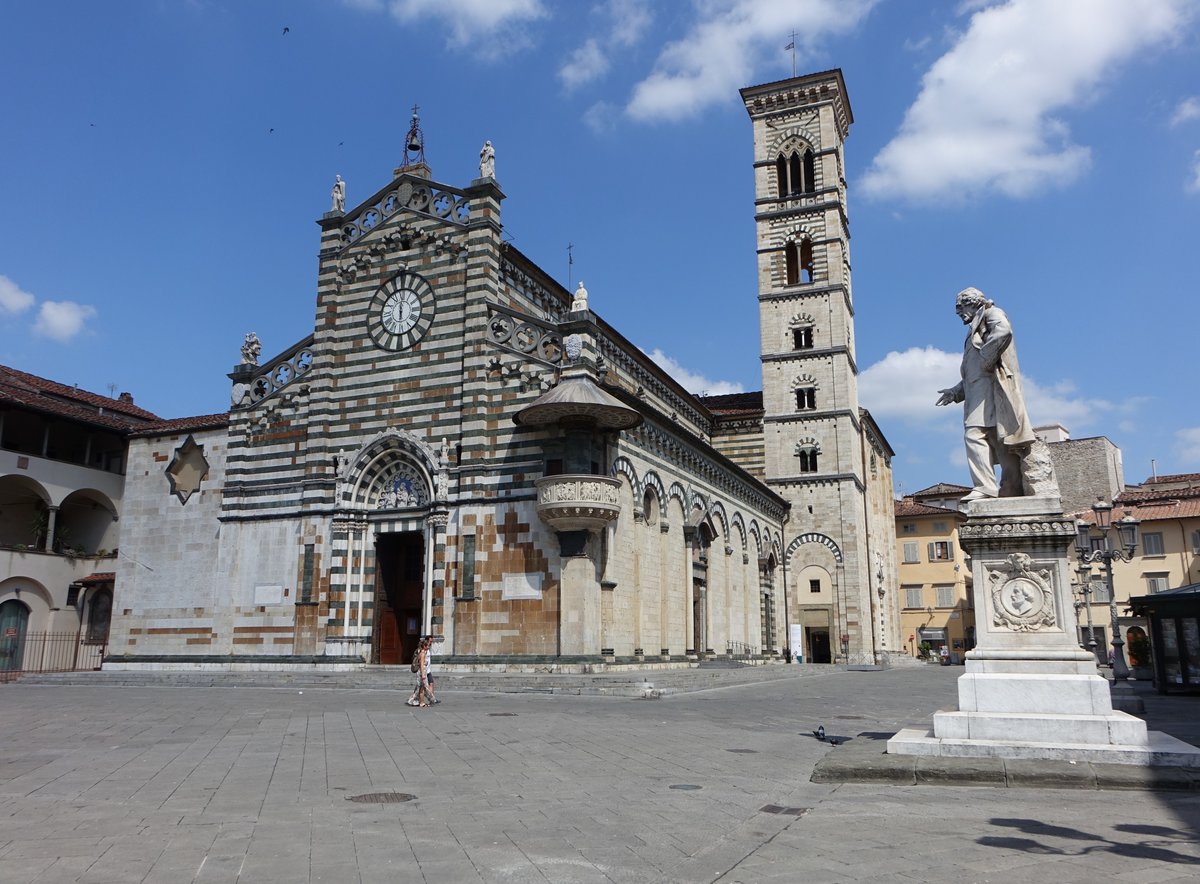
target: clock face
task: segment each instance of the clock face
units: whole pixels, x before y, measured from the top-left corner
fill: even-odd
[[[432,288],[425,279],[410,271],[403,271],[382,286],[375,294],[368,312],[369,333],[376,344],[382,348],[392,350],[403,350],[415,345],[425,334],[432,324],[435,308]]]

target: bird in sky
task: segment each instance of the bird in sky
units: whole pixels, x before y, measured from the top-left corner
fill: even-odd
[[[289,33],[290,29],[289,27],[285,26],[282,30],[282,35],[285,35]]]
[[[269,128],[268,133],[268,134],[272,134],[275,131],[274,128]]]
[[[826,737],[825,732],[823,725],[820,725],[817,730],[812,731],[815,738],[821,741],[825,741]]]

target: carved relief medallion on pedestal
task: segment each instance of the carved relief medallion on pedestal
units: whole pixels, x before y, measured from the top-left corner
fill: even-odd
[[[1044,569],[1034,570],[1031,558],[1025,553],[1013,553],[1006,558],[1007,565],[998,570],[988,570],[993,625],[1019,632],[1031,632],[1056,626],[1053,589],[1050,584],[1050,573]]]

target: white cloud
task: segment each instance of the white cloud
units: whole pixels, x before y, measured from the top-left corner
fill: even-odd
[[[1169,125],[1174,127],[1186,122],[1200,118],[1200,97],[1192,96],[1180,102],[1171,118]]]
[[[530,41],[520,26],[547,16],[543,0],[386,0],[342,0],[350,6],[369,11],[387,10],[397,21],[403,24],[437,20],[450,29],[449,45],[459,47],[481,42],[485,38],[495,38],[480,47],[483,56],[499,56],[528,46]]]
[[[915,347],[901,352],[893,351],[860,374],[858,384],[860,402],[878,419],[895,418],[907,423],[927,426],[936,425],[943,429],[961,425],[961,407],[937,407],[938,390],[953,387],[960,379],[961,354],[950,353],[930,346],[925,348]]]
[[[597,79],[607,72],[610,66],[608,58],[595,38],[588,40],[573,52],[568,60],[559,71],[559,77],[568,91]]]
[[[897,419],[910,425],[940,430],[961,428],[962,405],[935,406],[939,390],[952,387],[959,382],[961,354],[948,352],[932,347],[914,347],[902,352],[892,351],[881,360],[865,369],[859,376],[859,399],[877,419]],[[1060,423],[1072,431],[1097,424],[1102,419],[1133,413],[1145,400],[1137,397],[1118,402],[1081,395],[1073,382],[1066,380],[1043,386],[1027,374],[1022,376],[1022,387],[1031,421],[1034,425]]]
[[[702,375],[691,372],[656,347],[653,351],[646,351],[648,356],[689,392],[696,394],[719,395],[743,392],[743,388],[741,384],[734,382],[708,379]]]
[[[1048,187],[1066,186],[1085,172],[1091,160],[1090,148],[1072,143],[1067,125],[1054,115],[1087,104],[1121,63],[1175,37],[1191,9],[1184,0],[1013,0],[975,12],[960,39],[924,74],[920,94],[907,112],[899,133],[877,155],[862,184],[869,196],[927,201],[966,198],[989,191],[1023,198]]]
[[[0,313],[11,314],[19,314],[30,308],[35,303],[35,296],[24,291],[14,282],[6,276],[0,275]]]
[[[611,57],[614,50],[635,45],[642,37],[653,20],[652,12],[643,4],[643,0],[610,0],[607,4],[597,9],[608,21],[607,32],[602,36],[589,38],[571,54],[559,71],[559,77],[568,91],[594,81],[605,75],[612,66]]]
[[[583,115],[583,121],[592,131],[598,134],[604,134],[612,131],[615,127],[618,112],[616,107],[608,102],[600,101],[592,105]]]
[[[636,85],[625,112],[638,121],[677,121],[693,116],[709,105],[728,100],[738,87],[752,80],[758,59],[775,59],[778,67],[787,57],[783,49],[792,28],[797,28],[797,54],[806,62],[825,49],[828,37],[855,29],[877,0],[696,0],[697,20],[683,38],[662,48],[651,75]]]
[[[653,21],[653,15],[645,0],[610,0],[607,10],[613,20],[612,31],[612,39],[617,45],[632,46],[639,41]]]
[[[34,328],[34,333],[61,342],[67,342],[81,332],[86,321],[97,315],[94,307],[69,301],[44,301],[41,305]]]
[[[1197,150],[1193,156],[1192,166],[1189,173],[1189,177],[1185,185],[1185,190],[1192,193],[1200,193],[1200,150]]]
[[[1121,411],[1123,407],[1104,399],[1090,398],[1080,395],[1074,383],[1066,380],[1057,382],[1049,386],[1043,386],[1027,375],[1022,377],[1022,388],[1031,422],[1035,425],[1060,423],[1073,433],[1080,428],[1090,426],[1102,417]]]
[[[1188,465],[1200,464],[1200,427],[1193,427],[1179,430],[1175,433],[1177,454],[1181,462]]]

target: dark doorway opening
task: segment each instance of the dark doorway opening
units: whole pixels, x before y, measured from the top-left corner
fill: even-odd
[[[397,665],[409,662],[416,648],[422,629],[423,561],[423,536],[419,531],[379,535],[376,540],[375,599],[374,636],[375,662],[386,665]]]
[[[831,663],[829,634],[827,629],[814,629],[806,626],[806,644],[809,655],[809,662],[816,663]]]

